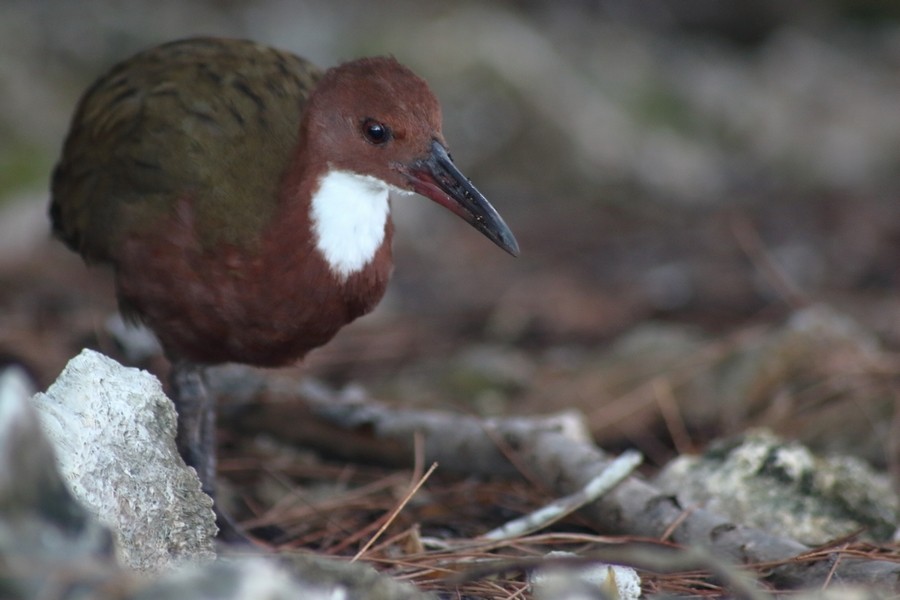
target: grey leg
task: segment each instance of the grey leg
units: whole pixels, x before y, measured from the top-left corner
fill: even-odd
[[[227,512],[223,511],[216,497],[216,408],[215,399],[209,394],[204,367],[186,362],[174,362],[170,380],[173,389],[174,401],[178,415],[178,424],[176,442],[178,450],[187,465],[195,469],[201,482],[202,490],[213,498],[219,537],[230,542],[250,543],[250,539],[246,533]]]
[[[201,482],[203,491],[215,499],[216,456],[215,431],[215,404],[208,391],[203,367],[183,362],[173,364],[171,376],[175,406],[178,414],[178,425],[176,443],[180,454],[187,464],[195,469]]]

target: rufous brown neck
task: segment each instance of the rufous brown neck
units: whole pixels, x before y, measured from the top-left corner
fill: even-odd
[[[283,288],[281,293],[301,295],[305,303],[317,304],[341,326],[372,310],[384,293],[393,268],[391,247],[393,231],[388,195],[390,186],[372,177],[334,168],[320,153],[309,151],[304,117],[293,158],[282,179],[275,219],[265,233],[261,257],[280,281],[271,283]]]

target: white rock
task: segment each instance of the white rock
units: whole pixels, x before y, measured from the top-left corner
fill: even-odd
[[[0,371],[0,564],[3,572],[0,595],[4,598],[46,598],[60,595],[60,581],[80,580],[78,573],[83,565],[95,581],[106,574],[105,564],[111,560],[112,534],[76,501],[55,467],[55,455],[50,443],[42,433],[37,415],[31,404],[31,397],[34,391],[26,374],[20,367],[11,367]]]
[[[136,569],[158,571],[177,561],[214,559],[213,542],[216,531],[211,499],[201,491],[196,473],[185,465],[175,448],[176,415],[173,403],[166,397],[158,380],[147,372],[125,367],[96,352],[85,350],[68,364],[58,379],[45,393],[37,394],[33,399],[43,429],[55,447],[60,470],[78,500],[114,531],[121,561]]]
[[[17,365],[13,365],[0,370],[0,410],[14,410],[20,403],[23,398],[30,398],[36,391],[33,386],[32,382],[28,375],[23,368]]]
[[[556,565],[539,568],[533,571],[528,578],[534,597],[539,600],[589,600],[597,598],[612,598],[620,600],[635,600],[641,596],[641,579],[635,570],[629,567],[599,563],[589,565],[579,564],[570,566]],[[553,551],[547,554],[547,558],[557,559],[568,557],[576,558],[578,555],[568,552]]]

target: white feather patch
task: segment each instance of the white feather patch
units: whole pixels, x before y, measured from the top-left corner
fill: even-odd
[[[311,218],[316,247],[322,255],[335,275],[342,279],[359,271],[372,260],[384,240],[386,222],[390,213],[389,192],[398,189],[375,177],[339,170],[329,170],[320,180],[311,202]]]

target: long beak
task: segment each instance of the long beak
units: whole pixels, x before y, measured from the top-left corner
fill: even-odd
[[[426,158],[420,159],[411,164],[398,167],[409,179],[415,192],[427,197],[450,210],[465,220],[498,246],[513,256],[519,256],[519,246],[513,234],[502,218],[487,200],[460,171],[453,163],[445,147],[435,139],[431,146],[431,152]]]

